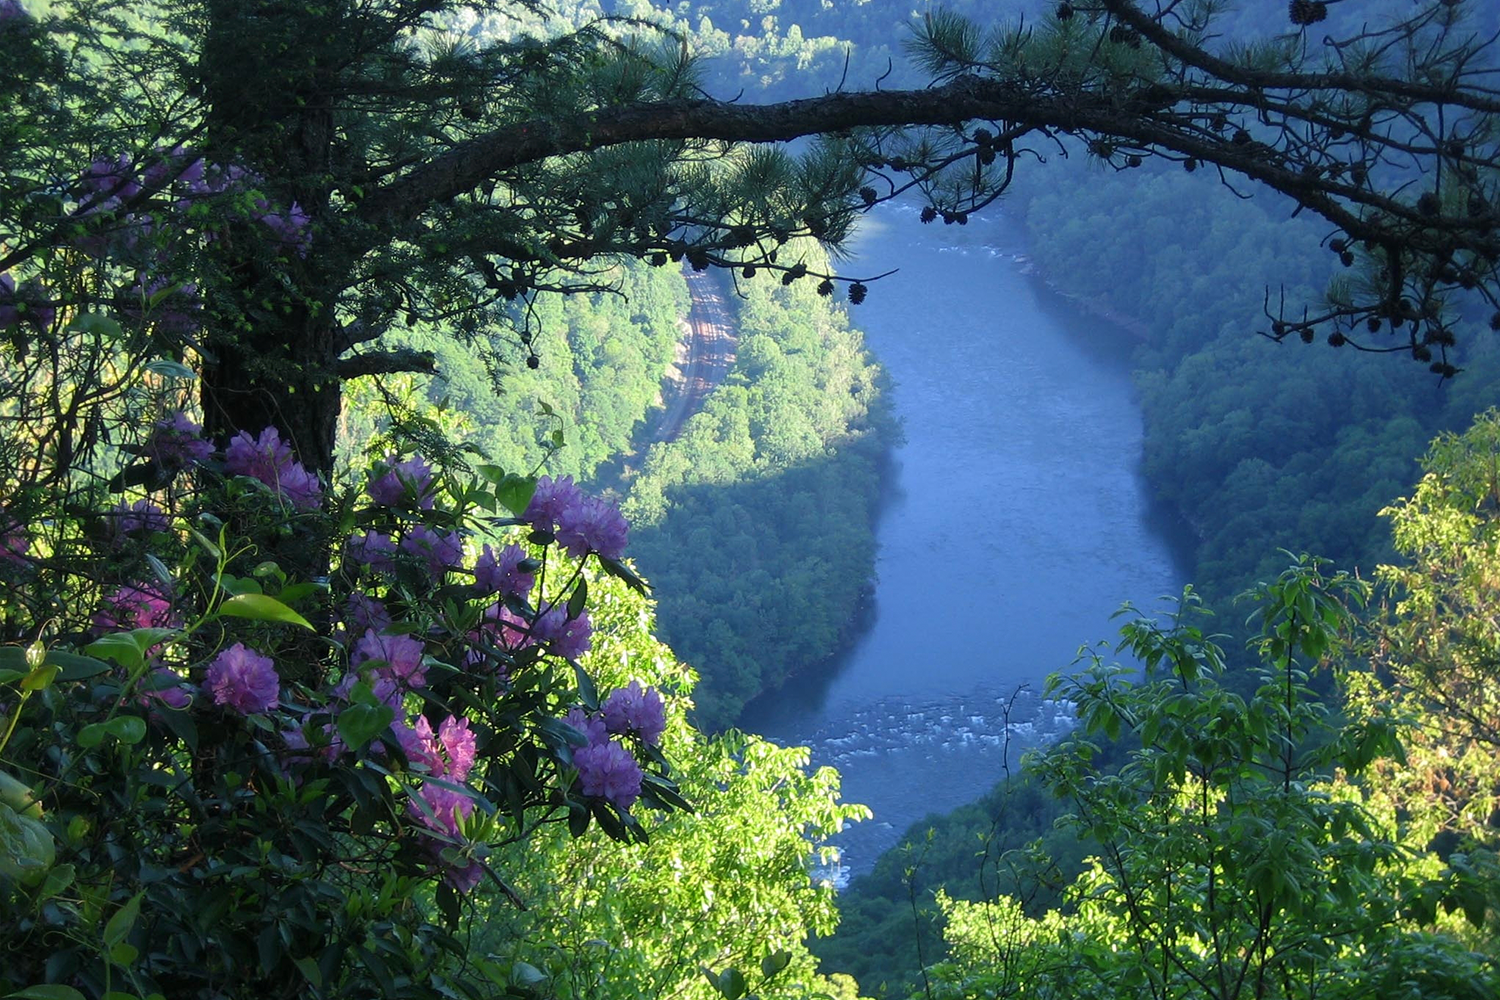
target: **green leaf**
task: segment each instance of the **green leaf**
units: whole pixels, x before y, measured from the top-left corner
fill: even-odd
[[[78,733],[76,738],[79,745],[85,749],[91,749],[100,745],[108,734],[105,723],[93,723],[83,727]]]
[[[56,664],[61,668],[60,680],[73,681],[90,678],[109,671],[111,666],[96,658],[70,653],[54,651],[48,653],[46,662]]]
[[[60,667],[55,664],[44,664],[32,670],[21,682],[20,689],[24,692],[31,692],[43,690],[49,687],[60,671]]]
[[[280,600],[289,605],[294,604],[314,594],[329,591],[328,583],[304,582],[287,586],[281,589],[277,596]]]
[[[143,366],[146,371],[167,377],[188,380],[196,379],[197,375],[193,370],[180,362],[169,359],[160,359],[149,362]]]
[[[38,891],[37,898],[38,903],[44,902],[64,891],[72,884],[76,876],[76,870],[72,864],[63,864],[55,867],[50,870]]]
[[[619,560],[598,556],[599,562],[608,574],[620,579],[633,589],[641,593],[646,593],[651,589],[649,585]]]
[[[307,981],[315,989],[321,989],[323,981],[322,973],[316,961],[307,956],[294,959],[294,963]]]
[[[512,966],[510,976],[512,984],[526,988],[533,988],[546,981],[549,977],[543,972],[531,964],[524,962],[517,962]]]
[[[109,338],[118,338],[122,336],[122,329],[118,322],[104,315],[91,313],[85,313],[77,316],[68,324],[68,328],[92,335],[98,335]]]
[[[568,601],[567,612],[569,619],[575,619],[581,614],[586,605],[588,597],[587,581],[580,577],[578,583]]]
[[[86,1000],[85,995],[74,988],[62,985],[48,984],[30,986],[7,995],[15,1000]]]
[[[762,975],[768,979],[773,977],[788,967],[792,958],[791,952],[782,950],[770,954],[764,957],[760,964]]]
[[[139,956],[139,950],[127,942],[122,941],[114,946],[109,951],[109,959],[115,964],[121,967],[128,968]]]
[[[297,625],[310,631],[314,628],[304,617],[277,599],[263,594],[247,594],[235,595],[221,603],[217,614],[254,620],[280,622]]]
[[[139,914],[144,891],[136,894],[111,916],[103,931],[103,939],[107,947],[112,948],[126,939],[133,928]]]
[[[14,879],[28,886],[40,883],[55,861],[55,843],[50,832],[39,820],[19,812],[7,803],[0,802],[0,877]]]
[[[103,636],[84,649],[86,653],[114,661],[128,670],[134,671],[143,666],[147,650],[178,634],[178,630],[166,628],[144,628]]]
[[[529,477],[523,477],[509,472],[499,482],[495,483],[496,499],[517,517],[522,516],[534,494],[536,486],[535,480]]]
[[[140,742],[146,734],[146,722],[138,716],[130,715],[121,715],[107,721],[104,725],[109,733],[122,743],[133,744]]]
[[[580,700],[587,711],[593,711],[597,709],[599,701],[596,685],[591,676],[581,667],[574,662],[573,666]]]
[[[351,749],[358,750],[389,728],[394,717],[394,712],[388,705],[352,704],[343,710],[338,716],[337,725],[340,736]]]

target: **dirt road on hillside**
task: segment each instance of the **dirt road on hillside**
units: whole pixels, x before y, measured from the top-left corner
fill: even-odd
[[[656,441],[673,441],[679,436],[687,419],[698,410],[707,394],[723,380],[735,358],[737,334],[719,275],[711,271],[698,272],[688,271],[685,275],[691,298],[691,307],[687,322],[687,335],[679,349],[677,376],[669,379],[673,386],[667,406],[654,437]]]

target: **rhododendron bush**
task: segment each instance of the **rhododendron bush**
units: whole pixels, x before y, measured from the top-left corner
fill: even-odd
[[[7,632],[30,640],[0,651],[0,927],[0,988],[52,983],[87,994],[219,996],[374,990],[383,995],[430,995],[509,975],[465,950],[454,932],[476,887],[511,893],[491,853],[557,823],[578,837],[594,825],[618,841],[644,841],[652,819],[685,807],[659,745],[668,723],[667,697],[636,679],[602,693],[579,661],[594,644],[589,591],[610,578],[644,588],[621,560],[629,530],[614,504],[585,494],[567,478],[534,480],[482,465],[473,476],[437,471],[420,455],[382,455],[346,487],[322,482],[299,464],[275,427],[238,435],[217,452],[178,411],[159,419],[122,460],[156,464],[157,490],[37,525],[8,523],[2,564]],[[295,580],[277,557],[326,543],[326,576]]]

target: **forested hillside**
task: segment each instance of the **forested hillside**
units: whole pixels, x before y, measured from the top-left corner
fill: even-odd
[[[698,698],[704,721],[715,726],[731,724],[746,700],[790,681],[793,674],[831,656],[850,637],[874,564],[873,532],[883,459],[893,432],[880,396],[883,380],[845,315],[805,282],[786,286],[768,274],[740,281],[739,340],[734,368],[675,442],[653,444],[630,490],[626,510],[639,526],[634,540],[640,567],[661,593],[662,636],[685,659],[700,666],[707,679]]]

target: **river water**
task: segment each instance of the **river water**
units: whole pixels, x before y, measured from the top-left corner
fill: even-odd
[[[840,877],[865,871],[917,819],[974,800],[997,781],[1025,748],[1063,733],[1071,723],[1069,708],[1041,697],[1045,677],[1072,664],[1082,646],[1115,636],[1111,615],[1128,599],[1144,609],[1166,610],[1159,598],[1180,592],[1185,575],[1171,518],[1154,509],[1139,471],[1143,422],[1130,378],[1128,335],[1085,314],[1025,273],[1023,235],[998,213],[963,227],[918,223],[915,208],[896,205],[869,216],[842,274],[900,271],[873,284],[868,300],[850,313],[895,384],[892,400],[906,439],[893,453],[891,493],[878,527],[877,583],[866,627],[849,650],[816,677],[804,677],[748,707],[744,727],[782,742],[811,747],[814,765],[833,764],[843,773],[844,798],[871,806],[875,819],[851,826],[834,841],[844,854]]]

